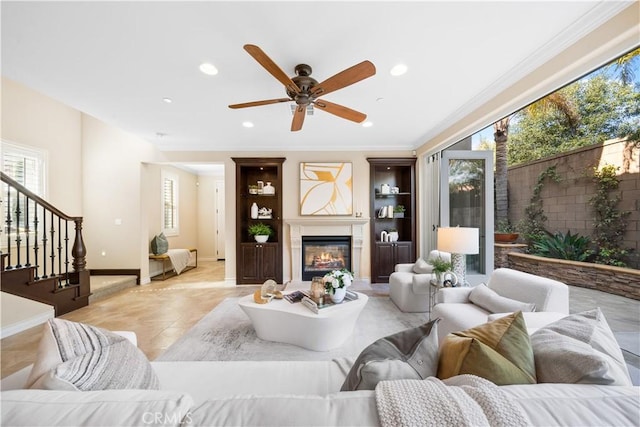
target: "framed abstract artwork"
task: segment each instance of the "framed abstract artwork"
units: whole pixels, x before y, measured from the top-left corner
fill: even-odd
[[[353,210],[352,173],[352,163],[348,162],[300,162],[300,215],[351,215]]]

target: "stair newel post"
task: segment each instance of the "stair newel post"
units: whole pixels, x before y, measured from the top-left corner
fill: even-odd
[[[74,244],[72,250],[73,263],[72,263],[74,271],[77,272],[84,271],[86,266],[86,249],[85,245],[83,241],[82,232],[82,218],[74,218],[75,226],[75,237]]]

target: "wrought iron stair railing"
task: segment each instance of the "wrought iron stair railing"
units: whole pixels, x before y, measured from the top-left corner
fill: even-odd
[[[64,288],[79,288],[68,297],[75,301],[88,300],[89,290],[89,273],[86,269],[86,249],[82,235],[83,218],[69,216],[4,173],[0,172],[2,185],[0,191],[0,205],[5,224],[0,231],[0,246],[2,254],[2,271],[3,279],[2,290],[42,301],[42,295],[29,295],[29,291],[21,292],[17,287],[3,283],[9,280],[8,275],[11,271],[31,269],[30,280],[26,285],[57,279],[55,289],[51,290],[51,304],[57,305],[54,300],[60,300],[59,293]],[[76,302],[64,306],[79,308]],[[24,275],[18,275],[20,280],[24,280]],[[59,310],[56,305],[57,316]]]

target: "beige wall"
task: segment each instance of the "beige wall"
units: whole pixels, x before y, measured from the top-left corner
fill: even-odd
[[[65,213],[72,216],[82,216],[82,171],[81,150],[82,142],[81,127],[82,113],[6,78],[2,78],[1,111],[1,136],[3,140],[46,150],[48,159],[47,181],[48,185],[46,198]]]
[[[152,144],[87,115],[83,115],[82,126],[83,154],[82,159],[83,195],[84,231],[85,243],[88,249],[87,267],[91,269],[134,269],[141,268],[144,278],[144,269],[148,267],[147,219],[143,212],[141,200],[142,176],[142,163],[159,160],[160,156]]]

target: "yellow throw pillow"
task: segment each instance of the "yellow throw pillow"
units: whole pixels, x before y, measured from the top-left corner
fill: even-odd
[[[535,363],[531,344],[522,312],[518,312],[464,331],[449,334],[441,344],[437,377],[443,379],[463,374],[472,374],[489,380],[498,385],[519,384],[529,384],[536,383]]]

